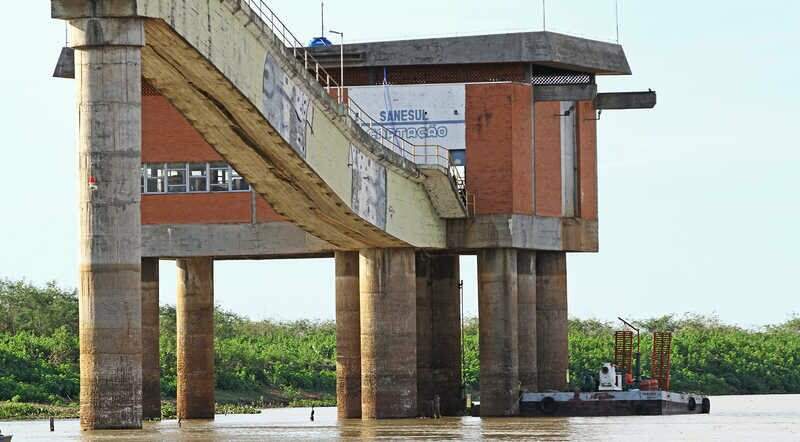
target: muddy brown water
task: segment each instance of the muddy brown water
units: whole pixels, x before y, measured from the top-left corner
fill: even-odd
[[[174,420],[146,424],[143,430],[80,432],[77,420],[56,420],[54,433],[49,432],[48,420],[0,422],[0,430],[14,434],[13,442],[75,440],[98,441],[178,441],[345,440],[368,439],[395,440],[493,440],[660,441],[686,440],[709,441],[800,441],[800,395],[713,397],[711,415],[593,418],[553,418],[547,419],[515,418],[509,419],[447,418],[439,420],[422,419],[363,422],[359,420],[337,421],[334,408],[317,409],[314,422],[309,421],[310,409],[269,409],[257,415],[219,415],[214,421],[184,422],[180,428]]]

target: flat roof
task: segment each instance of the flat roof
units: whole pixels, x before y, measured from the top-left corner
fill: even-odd
[[[555,68],[604,75],[631,75],[631,70],[621,45],[566,35],[547,31],[436,38],[344,44],[346,67],[366,67],[497,63],[530,63]],[[339,65],[339,45],[311,48],[311,52],[326,66]]]

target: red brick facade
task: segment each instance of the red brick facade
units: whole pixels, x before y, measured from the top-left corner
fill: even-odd
[[[562,212],[561,144],[561,135],[560,102],[536,102],[534,111],[535,119],[534,138],[535,154],[535,196],[536,214],[542,216],[561,216]]]
[[[595,110],[591,101],[579,102],[577,118],[578,130],[578,150],[579,184],[580,197],[579,202],[579,217],[594,220],[598,219],[598,202],[597,195],[598,191],[597,160],[597,142]]]
[[[532,183],[531,102],[531,85],[515,83],[496,83],[492,84],[467,84],[466,89],[466,153],[467,157],[466,178],[468,189],[474,199],[475,214],[533,214]]]

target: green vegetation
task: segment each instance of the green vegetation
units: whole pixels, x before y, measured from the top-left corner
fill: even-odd
[[[333,322],[291,322],[253,321],[228,312],[218,311],[215,316],[215,340],[217,395],[220,412],[255,412],[258,407],[328,405],[335,404],[335,328]],[[77,413],[76,402],[79,392],[77,317],[77,299],[75,293],[62,290],[53,284],[37,287],[25,282],[0,281],[0,402],[0,418],[27,416],[71,416]],[[717,394],[800,393],[800,318],[759,330],[749,330],[723,324],[714,318],[666,316],[637,323],[642,329],[642,358],[644,373],[649,371],[650,330],[673,331],[672,390]],[[590,320],[570,320],[571,379],[579,382],[586,373],[595,374],[600,364],[612,358],[614,324]],[[166,417],[173,409],[176,390],[175,309],[166,307],[161,309],[161,338],[162,392]],[[465,325],[465,379],[469,392],[479,391],[478,321],[470,318]]]

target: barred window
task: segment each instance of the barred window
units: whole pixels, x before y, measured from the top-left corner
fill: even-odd
[[[243,192],[250,191],[250,186],[228,163],[218,162],[212,163],[166,163],[144,164],[141,170],[141,190],[143,194],[175,193],[232,192]]]

